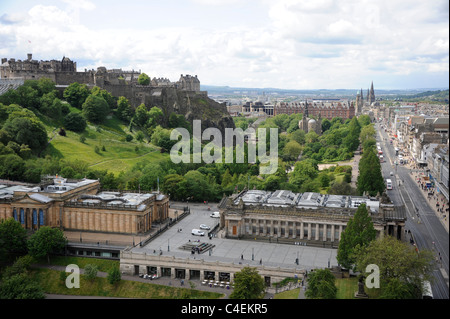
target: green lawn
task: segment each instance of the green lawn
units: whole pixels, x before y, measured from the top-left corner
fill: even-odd
[[[224,295],[220,293],[201,291],[195,289],[174,287],[154,284],[123,280],[114,286],[108,283],[106,278],[97,277],[94,281],[89,281],[82,275],[80,275],[80,288],[74,288],[70,289],[65,286],[65,282],[61,281],[60,276],[60,271],[43,268],[35,268],[30,271],[30,276],[39,283],[45,293],[54,294],[61,294],[83,296],[100,296],[109,297],[132,298],[171,299],[215,299],[222,298]],[[66,266],[70,264],[76,264],[81,270],[88,264],[92,264],[97,266],[99,272],[107,272],[113,267],[119,267],[119,261],[113,260],[79,257],[57,256],[53,256],[50,260],[51,265]],[[46,263],[46,259],[38,261],[40,263]],[[187,282],[186,286],[190,286]]]
[[[290,290],[275,294],[274,297],[274,299],[298,299],[299,291],[300,293],[300,288],[295,288],[297,289]]]
[[[60,280],[60,272],[55,270],[47,269],[34,269],[30,271],[30,276],[41,286],[45,293],[54,294],[61,294],[81,296],[97,296],[123,298],[169,299],[217,299],[223,297],[223,294],[203,291],[187,288],[182,288],[132,281],[122,280],[115,285],[109,284],[106,278],[98,277],[92,281],[87,280],[84,275],[80,275],[80,288],[67,288],[64,281]]]
[[[51,141],[41,156],[49,155],[53,157],[62,158],[72,161],[83,161],[87,163],[89,167],[101,170],[105,169],[117,175],[120,171],[124,171],[128,170],[138,162],[143,161],[160,161],[166,159],[170,155],[160,153],[159,148],[144,142],[139,142],[134,139],[130,142],[125,141],[126,134],[132,134],[124,124],[115,118],[110,118],[103,124],[97,127],[89,124],[85,131],[81,134],[70,131],[66,130],[66,136],[61,136],[58,134],[59,128],[54,129],[58,123],[45,122],[45,126]],[[84,144],[80,140],[81,135],[86,137]]]
[[[348,278],[336,279],[335,283],[337,288],[337,299],[355,299],[354,296],[355,293],[358,289],[358,278],[354,277],[350,277],[352,278]],[[297,299],[299,294],[300,288],[275,294],[274,299]],[[365,288],[365,292],[369,295],[369,299],[376,299],[380,292],[376,289],[369,289]]]

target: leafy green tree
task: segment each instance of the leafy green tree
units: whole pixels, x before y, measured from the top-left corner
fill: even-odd
[[[283,153],[287,160],[296,160],[299,156],[302,150],[302,149],[301,145],[297,142],[293,140],[291,140],[284,146]]]
[[[142,127],[145,127],[149,118],[148,112],[146,107],[145,104],[142,103],[137,107],[135,111],[134,122],[138,125]]]
[[[73,83],[72,83],[64,90],[63,95],[64,98],[70,105],[79,109],[81,109],[83,104],[87,98],[90,94],[90,92],[86,84],[82,84],[75,82]]]
[[[340,265],[349,270],[355,263],[355,259],[354,252],[357,246],[364,247],[376,238],[376,231],[373,225],[373,223],[365,204],[361,204],[356,211],[352,218],[350,218],[344,231],[342,232],[337,254],[336,258]]]
[[[25,255],[16,259],[12,266],[6,267],[2,274],[3,279],[4,278],[8,278],[19,274],[27,273],[31,265],[34,261],[33,257],[29,255]]]
[[[56,252],[62,251],[65,247],[67,241],[62,230],[56,228],[52,228],[48,226],[43,226],[31,236],[28,241],[28,249],[30,255],[36,258],[41,258],[45,256],[47,257],[47,261],[50,262],[50,254]]]
[[[102,97],[107,103],[109,108],[112,109],[116,108],[117,107],[117,103],[115,99],[110,92],[97,86],[95,86],[90,90],[90,94],[96,96]]]
[[[424,281],[431,281],[435,267],[433,255],[431,251],[424,249],[417,251],[415,247],[409,244],[389,236],[385,236],[371,242],[366,246],[355,249],[356,270],[364,273],[368,264],[376,264],[379,268],[380,280],[381,298],[398,299],[403,299],[420,298],[424,287]]]
[[[25,171],[25,161],[19,156],[15,154],[9,154],[5,155],[0,155],[0,177],[4,179],[15,180],[23,180],[23,175]]]
[[[138,84],[143,85],[149,85],[150,83],[150,77],[145,73],[141,73],[138,78]]]
[[[0,221],[0,264],[4,261],[12,261],[15,257],[23,255],[27,253],[27,235],[26,230],[22,227],[20,223],[13,218],[8,218]]]
[[[331,125],[331,121],[328,119],[326,118],[322,120],[322,131],[323,133],[330,129],[332,124]]]
[[[178,174],[169,174],[164,177],[163,185],[162,183],[162,189],[165,194],[169,194],[171,199],[178,200],[183,199],[185,198],[179,187],[184,180],[184,177]]]
[[[337,292],[337,288],[335,284],[335,278],[329,269],[317,269],[308,274],[308,287],[305,294],[308,299],[336,299]]]
[[[73,112],[70,113],[64,117],[64,127],[69,130],[76,132],[82,132],[86,129],[87,123],[85,119],[81,114]]]
[[[147,126],[150,127],[154,127],[158,125],[162,124],[162,120],[164,116],[163,112],[162,111],[159,107],[155,106],[148,111],[148,121]]]
[[[89,281],[93,281],[97,276],[98,271],[98,267],[95,265],[91,264],[87,264],[84,269],[84,274]]]
[[[374,149],[369,149],[364,151],[359,163],[359,175],[357,179],[357,188],[360,195],[361,195],[365,192],[372,196],[376,196],[377,193],[382,194],[385,189],[384,179],[381,172],[381,165],[378,157],[376,154]]]
[[[46,94],[53,92],[56,92],[56,86],[55,82],[48,78],[43,77],[39,79],[38,78],[36,87],[39,96],[44,96],[42,95]]]
[[[126,121],[130,121],[134,114],[133,110],[127,98],[121,96],[118,98],[117,105],[117,109],[116,114],[118,118],[123,120]]]
[[[265,290],[265,285],[264,280],[258,272],[256,268],[249,267],[245,267],[240,271],[235,273],[234,280],[234,288],[233,292],[229,296],[230,299],[260,299],[264,296]]]
[[[318,167],[314,160],[308,159],[306,159],[295,163],[294,167],[294,171],[291,173],[291,177],[292,181],[296,183],[296,185],[300,186],[306,181],[315,179],[318,175]]]
[[[36,283],[30,280],[26,274],[18,274],[1,281],[0,284],[0,299],[44,299],[45,296],[41,287]]]
[[[119,268],[117,267],[112,267],[108,273],[107,278],[108,282],[112,285],[114,285],[121,281],[121,273]]]
[[[348,126],[348,132],[347,136],[343,139],[343,144],[351,151],[355,151],[358,147],[360,142],[359,139],[361,128],[361,127],[356,117],[353,117],[350,121],[349,125]]]
[[[102,123],[106,118],[109,112],[109,107],[107,103],[101,96],[89,95],[85,101],[82,106],[82,112],[84,117],[89,121],[95,123]]]
[[[20,145],[23,144],[28,145],[31,150],[35,153],[39,153],[43,149],[46,147],[48,140],[47,133],[43,124],[35,117],[12,117],[12,113],[5,123],[2,129],[10,139]]]

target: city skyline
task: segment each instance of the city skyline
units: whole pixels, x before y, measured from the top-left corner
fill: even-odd
[[[372,80],[377,89],[449,88],[448,1],[423,2],[419,1],[335,1],[331,0],[299,1],[290,0],[274,1],[195,0],[187,1],[129,1],[125,4],[113,1],[88,1],[52,0],[34,1],[22,0],[18,1],[3,1],[0,5],[0,54],[2,58],[26,59],[26,53],[32,53],[35,60],[61,59],[64,55],[77,62],[78,71],[100,67],[141,70],[151,77],[165,77],[176,82],[181,74],[198,75],[202,84],[218,86],[293,89],[317,89],[368,88]]]

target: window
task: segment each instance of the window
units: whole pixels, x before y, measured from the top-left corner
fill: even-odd
[[[42,226],[44,225],[44,211],[41,209],[39,209],[39,225]]]
[[[20,220],[21,224],[25,224],[25,221],[24,210],[22,207],[20,210]]]

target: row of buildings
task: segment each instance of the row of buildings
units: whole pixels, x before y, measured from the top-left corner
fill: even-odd
[[[288,115],[308,112],[310,116],[331,119],[335,117],[340,117],[346,120],[361,114],[371,106],[378,105],[378,102],[376,101],[373,81],[369,90],[368,88],[366,97],[364,97],[362,89],[356,93],[356,100],[352,101],[348,99],[330,98],[325,99],[319,98],[315,98],[310,100],[289,102],[279,102],[271,103],[267,101],[249,101],[240,106],[228,106],[230,114],[236,116],[240,114],[247,116],[257,116],[262,114],[268,116],[274,116],[282,114],[288,114]]]
[[[379,115],[382,121],[398,141],[399,148],[409,154],[417,168],[424,168],[428,176],[438,191],[441,192],[449,201],[449,120],[448,105],[436,105],[432,108],[429,104],[424,106],[417,104],[411,105],[404,105],[385,107],[379,110]]]

